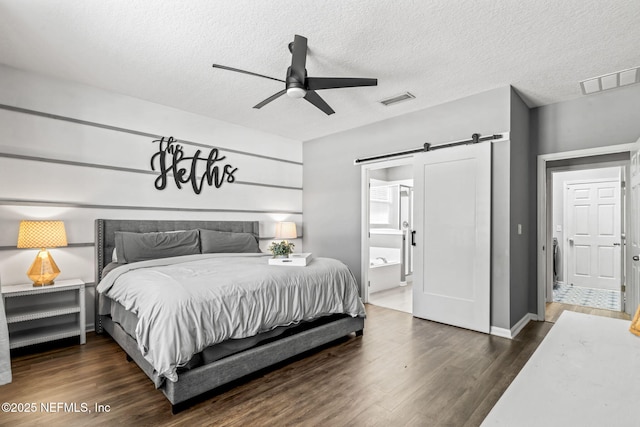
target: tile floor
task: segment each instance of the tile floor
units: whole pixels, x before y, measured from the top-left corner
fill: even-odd
[[[577,305],[601,309],[616,311],[621,311],[620,292],[614,291],[580,287],[567,285],[559,285],[558,288],[553,290],[553,301],[559,303]],[[409,313],[412,313],[412,284],[410,283],[404,286],[369,294],[369,303],[379,306]]]
[[[560,284],[553,291],[553,301],[558,303],[571,304],[616,311],[621,311],[620,291],[586,288],[575,286]]]
[[[408,283],[407,285],[382,291],[371,293],[369,295],[369,303],[375,305],[409,313],[412,313],[412,284]]]

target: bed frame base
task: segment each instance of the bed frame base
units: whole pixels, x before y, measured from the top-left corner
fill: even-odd
[[[153,368],[144,358],[138,349],[134,339],[108,317],[102,316],[102,326],[127,353],[127,360],[132,359],[165,395],[172,405],[172,413],[176,413],[190,406],[187,401],[214,389],[255,372],[291,358],[305,352],[326,344],[355,332],[356,336],[363,336],[364,319],[347,317],[306,330],[244,351],[227,357],[212,363],[181,373],[178,382],[165,381],[161,382],[154,374]]]

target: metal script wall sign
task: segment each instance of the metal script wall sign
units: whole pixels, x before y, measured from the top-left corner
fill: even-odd
[[[193,156],[189,157],[184,154],[183,147],[172,137],[163,137],[158,140],[154,140],[153,143],[158,143],[158,152],[152,155],[150,163],[153,171],[159,170],[160,174],[156,179],[154,184],[156,189],[161,190],[165,189],[171,174],[177,187],[181,189],[183,184],[190,183],[193,190],[196,194],[200,194],[205,182],[210,186],[218,188],[224,183],[233,183],[235,179],[234,174],[238,169],[229,164],[221,164],[227,157],[220,155],[218,148],[212,148],[207,157],[200,157],[202,151],[198,149]]]

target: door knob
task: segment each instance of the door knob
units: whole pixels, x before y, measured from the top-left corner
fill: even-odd
[[[640,261],[640,256],[636,255],[632,257],[633,261]]]

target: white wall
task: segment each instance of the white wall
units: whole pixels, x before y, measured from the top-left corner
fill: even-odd
[[[402,166],[398,166],[386,169],[387,173],[386,180],[389,181],[400,181],[411,180],[411,184],[412,186],[413,174],[413,169],[412,165],[404,165]]]
[[[3,131],[0,148],[0,270],[3,285],[27,282],[26,271],[36,254],[36,250],[16,250],[19,221],[23,219],[64,219],[70,246],[50,251],[62,271],[58,279],[79,278],[88,283],[88,300],[93,299],[94,261],[94,220],[98,218],[157,219],[259,220],[261,236],[273,236],[275,221],[297,221],[298,233],[302,235],[302,142],[252,130],[221,121],[91,87],[45,77],[0,66],[0,127]],[[171,136],[183,142],[185,156],[192,156],[198,148],[206,158],[212,147],[217,147],[226,158],[222,163],[237,167],[234,183],[225,183],[219,188],[206,186],[200,194],[195,194],[189,184],[179,190],[172,181],[162,192],[154,187],[156,176],[150,169],[150,158],[159,148],[153,141],[158,136]],[[88,301],[87,323],[93,323],[93,302]],[[296,239],[296,250],[302,250],[302,240]],[[271,240],[265,239],[260,242],[264,250]]]

